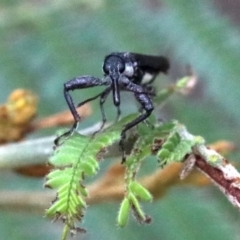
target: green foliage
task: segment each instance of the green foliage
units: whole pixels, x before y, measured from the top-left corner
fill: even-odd
[[[105,148],[111,145],[120,138],[120,131],[122,125],[132,119],[137,115],[132,115],[125,118],[116,124],[114,128],[111,127],[108,129],[91,137],[83,136],[75,132],[60,145],[55,150],[53,155],[48,162],[55,168],[46,177],[46,181],[45,186],[52,188],[57,190],[57,196],[50,207],[46,212],[47,216],[63,220],[66,226],[65,232],[69,231],[73,232],[81,230],[75,226],[75,222],[81,220],[84,214],[84,211],[87,205],[84,199],[88,194],[83,182],[85,177],[95,175],[99,167],[99,162],[102,158],[102,156],[105,152]]]
[[[119,212],[118,215],[117,222],[119,227],[123,227],[127,224],[130,208],[130,203],[129,199],[125,197],[122,202],[120,206]]]
[[[64,232],[66,235],[68,227],[73,232],[79,230],[76,226],[75,222],[82,219],[86,205],[84,198],[88,196],[88,192],[83,183],[85,176],[94,176],[99,168],[99,162],[107,147],[111,145],[117,140],[119,140],[122,126],[136,117],[136,113],[127,117],[100,133],[96,134],[91,137],[82,136],[76,132],[70,137],[65,140],[61,145],[57,147],[49,161],[50,165],[56,169],[49,173],[46,178],[46,186],[57,190],[57,196],[52,205],[46,212],[46,216],[64,220],[66,227]],[[142,223],[151,221],[150,219],[143,211],[138,200],[151,201],[152,197],[148,190],[135,180],[135,176],[139,169],[141,161],[152,154],[153,142],[157,136],[159,144],[158,148],[162,148],[157,154],[161,162],[165,164],[171,161],[181,161],[186,154],[191,150],[191,146],[184,139],[183,142],[175,131],[176,123],[166,123],[157,127],[154,129],[153,125],[156,121],[153,116],[150,118],[151,126],[146,126],[143,124],[139,124],[138,129],[139,136],[138,141],[134,145],[130,155],[127,159],[126,164],[127,168],[126,173],[126,196],[121,205],[118,218],[118,225],[122,227],[127,223],[128,212],[131,207],[138,221]],[[158,98],[160,104],[160,99],[164,100],[173,93],[184,88],[188,81],[188,78],[184,78],[176,83],[175,87],[172,87],[159,93]],[[163,157],[163,151],[168,151],[168,155]],[[152,127],[151,131],[149,131],[149,127]]]
[[[84,198],[88,196],[88,192],[83,183],[85,176],[94,176],[99,168],[99,162],[103,156],[107,148],[120,138],[122,126],[135,118],[135,114],[126,117],[121,121],[113,125],[102,132],[96,134],[91,137],[82,136],[75,132],[75,133],[64,141],[63,144],[57,147],[54,154],[50,159],[49,162],[55,169],[46,176],[46,186],[57,190],[57,196],[52,205],[46,212],[48,216],[63,220],[65,224],[64,235],[64,240],[69,229],[73,233],[83,230],[80,228],[76,227],[76,221],[82,220],[86,206]],[[125,163],[126,167],[126,177],[125,175],[126,191],[125,196],[120,206],[117,221],[118,226],[123,227],[127,224],[129,211],[132,210],[133,214],[139,223],[151,223],[151,218],[144,213],[139,201],[151,201],[152,197],[151,193],[137,181],[136,176],[141,166],[141,162],[149,155],[156,155],[159,160],[161,166],[171,162],[183,161],[186,155],[191,153],[192,147],[199,143],[193,136],[191,140],[187,140],[178,134],[184,127],[175,121],[173,122],[165,123],[155,127],[151,126],[147,126],[143,123],[139,124],[139,128],[138,139],[134,144],[130,154],[127,158]]]
[[[185,140],[181,140],[180,136],[179,136],[178,132],[174,131],[167,137],[167,138],[164,142],[161,149],[157,154],[160,160],[160,164],[162,165],[175,161],[182,161],[185,155],[191,152],[192,145],[193,147],[195,143],[194,141]]]
[[[154,101],[156,104],[160,104],[165,102],[168,98],[172,96],[174,93],[179,92],[185,88],[191,79],[191,77],[189,76],[187,76],[180,79],[173,85],[168,87],[169,88],[164,88],[159,91],[157,95],[154,99]]]
[[[193,147],[199,144],[199,137],[193,137],[190,139],[186,139],[178,134],[182,131],[183,126],[175,121],[162,124],[147,132],[143,135],[141,135],[134,145],[133,149],[130,155],[127,159],[126,164],[126,175],[125,179],[126,185],[126,193],[122,203],[120,207],[118,218],[118,225],[122,227],[127,223],[128,214],[130,205],[137,220],[141,223],[149,223],[151,220],[151,218],[143,212],[143,211],[138,200],[151,201],[152,197],[148,190],[136,181],[136,177],[139,170],[141,166],[141,163],[147,156],[154,155],[158,158],[159,162],[162,167],[167,164],[173,162],[183,161],[185,157],[192,152],[192,147]]]
[[[123,200],[120,206],[119,212],[118,214],[117,223],[119,227],[124,227],[127,223],[129,212],[131,206],[131,208],[136,219],[139,223],[150,223],[151,219],[151,218],[144,213],[142,209],[138,200],[148,201],[152,201],[152,196],[149,191],[145,188],[139,183],[135,181],[128,181],[128,185],[126,187],[126,195]]]

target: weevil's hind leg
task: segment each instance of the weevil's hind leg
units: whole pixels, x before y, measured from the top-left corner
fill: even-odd
[[[96,99],[101,96],[102,92],[100,93],[95,96],[85,100],[77,105],[77,108],[80,107],[85,104]]]
[[[145,111],[145,112],[140,115],[135,119],[129,123],[126,124],[123,129],[121,133],[121,138],[119,144],[120,150],[122,153],[122,162],[123,164],[126,160],[126,156],[124,143],[126,138],[126,133],[127,131],[141,122],[147,119],[151,114],[154,108],[151,100],[147,94],[143,93],[135,93],[135,97]]]
[[[144,123],[148,126],[149,126],[153,129],[154,129],[154,125],[148,120],[148,118],[144,120]],[[140,106],[138,110],[140,114],[141,112],[141,115],[144,111],[143,106]]]
[[[93,134],[93,136],[102,130],[105,125],[105,124],[107,120],[104,108],[103,107],[104,104],[111,90],[111,87],[109,87],[105,89],[100,95],[100,107],[102,118],[102,123],[99,129],[100,130],[95,131]]]
[[[104,91],[100,97],[100,106],[102,117],[102,124],[99,131],[101,131],[103,128],[107,120],[104,108],[103,107],[104,104],[111,90],[111,87],[108,88]]]
[[[121,138],[119,142],[119,149],[122,154],[122,160],[121,162],[122,164],[125,163],[126,159],[126,154],[125,149],[124,142],[126,138],[126,133],[124,132],[121,133]]]

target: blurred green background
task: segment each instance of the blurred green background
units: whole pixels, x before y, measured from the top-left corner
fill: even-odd
[[[239,149],[240,131],[240,26],[240,3],[234,0],[229,1],[191,0],[134,0],[130,1],[104,0],[55,1],[33,0],[2,0],[0,4],[0,102],[4,102],[14,88],[27,88],[39,95],[39,107],[38,116],[43,117],[67,109],[62,92],[64,82],[78,75],[102,76],[102,62],[105,55],[113,51],[127,51],[151,54],[161,54],[167,56],[172,64],[169,77],[155,83],[160,88],[185,75],[187,65],[191,65],[200,78],[194,91],[188,96],[174,96],[162,110],[161,115],[164,119],[176,119],[185,124],[193,134],[201,135],[209,142],[224,139],[233,141]],[[92,206],[88,210],[82,225],[89,233],[77,237],[77,239],[158,239],[173,240],[178,239],[201,240],[206,239],[231,240],[240,238],[240,214],[214,186],[199,189],[188,187],[177,187],[169,191],[164,198],[151,204],[144,205],[146,212],[153,217],[153,224],[146,226],[139,225],[131,219],[129,225],[123,229],[118,229],[115,224],[118,208],[118,203],[108,203]],[[0,209],[0,239],[46,239],[60,239],[62,224],[51,224],[50,220],[43,218],[43,214],[16,212]],[[42,190],[43,179],[39,180],[26,178],[2,171],[0,177],[0,189],[21,190]],[[80,101],[100,91],[98,88],[74,92],[75,100]],[[89,126],[99,120],[100,114],[97,100],[93,104],[94,114],[89,120],[82,123],[81,127]],[[122,104],[123,113],[126,114],[137,109],[134,102],[130,105],[131,95],[127,95]],[[115,112],[110,97],[106,104],[109,119],[115,119]],[[239,151],[235,151],[229,158],[239,165]],[[55,130],[51,129],[36,134],[32,137],[54,134]]]

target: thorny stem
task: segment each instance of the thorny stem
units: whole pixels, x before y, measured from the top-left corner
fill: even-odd
[[[212,180],[226,196],[231,203],[235,206],[239,208],[240,208],[240,175],[232,165],[230,164],[225,160],[223,161],[224,166],[219,165],[215,167],[210,165],[203,159],[199,156],[197,156],[195,165]]]
[[[205,143],[201,137],[196,137],[190,134],[184,126],[179,125],[179,133],[182,138],[187,140],[191,140],[195,139],[200,142],[193,148],[193,153],[195,157],[195,166],[199,169],[214,182],[217,186],[234,206],[240,208],[240,175],[236,168],[229,163],[225,158],[215,151],[206,147]]]
[[[37,139],[33,139],[24,141],[17,143],[13,143],[1,146],[0,147],[0,169],[9,169],[18,167],[27,166],[33,164],[46,164],[46,163],[53,152],[53,144],[55,136],[45,137]],[[90,127],[82,130],[79,132],[84,135],[90,135],[100,128],[101,123],[98,123]]]

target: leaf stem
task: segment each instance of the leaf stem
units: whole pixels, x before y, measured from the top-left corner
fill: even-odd
[[[67,235],[69,232],[69,228],[68,224],[65,224],[62,235],[61,240],[66,240],[67,239]]]

